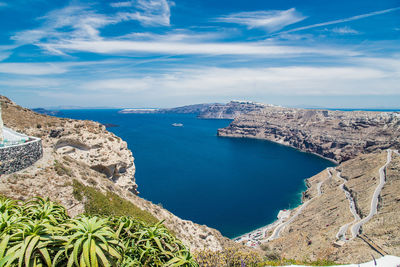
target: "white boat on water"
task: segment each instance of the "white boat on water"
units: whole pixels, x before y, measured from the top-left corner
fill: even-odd
[[[177,127],[183,127],[183,124],[181,123],[173,123],[172,126]]]

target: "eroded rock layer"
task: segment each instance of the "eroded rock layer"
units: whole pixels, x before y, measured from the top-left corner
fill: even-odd
[[[293,147],[307,152],[311,152],[333,160],[337,162],[342,162],[352,158],[362,153],[367,153],[391,147],[398,148],[400,145],[400,114],[395,112],[377,112],[355,111],[349,112],[341,111],[296,109],[277,107],[265,107],[260,110],[241,115],[234,120],[229,126],[218,131],[218,136],[256,138],[268,140]]]

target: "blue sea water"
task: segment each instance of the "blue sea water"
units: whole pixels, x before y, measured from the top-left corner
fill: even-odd
[[[63,110],[61,116],[78,119],[88,119],[104,123],[112,123],[120,126],[107,129],[127,142],[135,157],[136,179],[140,196],[162,206],[182,218],[218,229],[223,235],[232,238],[273,222],[280,209],[293,208],[301,203],[301,193],[305,188],[305,179],[334,164],[320,157],[267,141],[251,139],[223,138],[216,135],[218,128],[229,126],[230,120],[209,120],[197,119],[194,114],[120,114],[115,110]],[[184,127],[172,127],[172,123],[182,123]]]

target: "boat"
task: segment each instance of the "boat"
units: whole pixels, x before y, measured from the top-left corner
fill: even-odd
[[[172,126],[177,127],[183,127],[183,124],[181,123],[173,123]]]

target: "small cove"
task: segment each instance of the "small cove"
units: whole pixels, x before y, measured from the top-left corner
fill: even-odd
[[[216,136],[217,129],[228,126],[231,120],[200,120],[193,114],[120,114],[115,110],[62,110],[62,117],[94,120],[98,122],[119,125],[107,129],[126,141],[135,158],[136,172],[136,181],[139,187],[140,196],[164,207],[183,219],[191,220],[199,224],[204,224],[217,229],[224,235],[231,238],[250,231],[274,221],[279,210],[295,207],[301,203],[301,192],[305,190],[304,179],[312,176],[330,166],[335,164],[320,157],[267,141],[252,139],[222,138]],[[182,123],[184,127],[173,127],[173,123]]]

